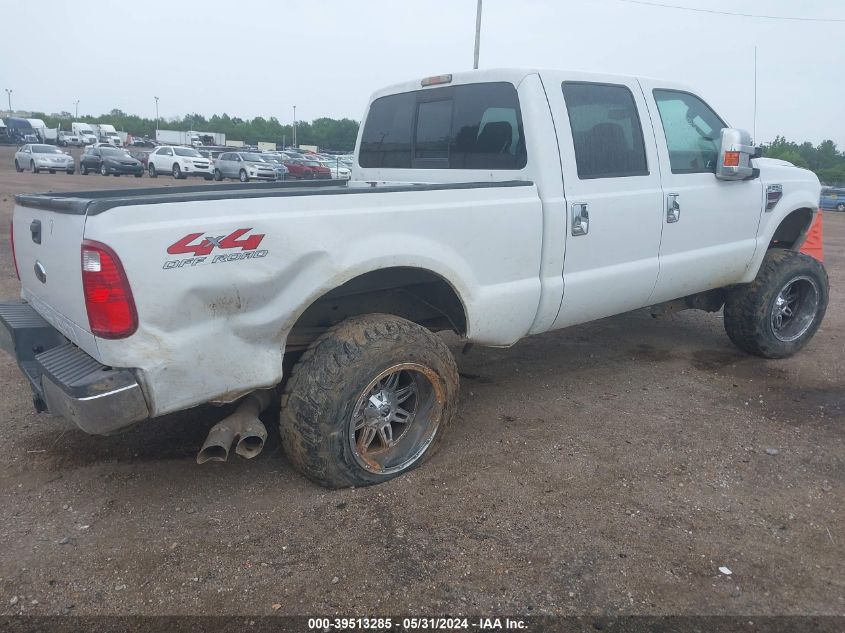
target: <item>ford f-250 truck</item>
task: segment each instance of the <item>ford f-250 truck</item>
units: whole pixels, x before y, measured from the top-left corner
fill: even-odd
[[[22,288],[22,302],[0,306],[5,343],[31,383],[37,408],[70,419],[89,433],[110,434],[142,420],[202,404],[242,401],[235,414],[213,428],[197,460],[226,459],[233,442],[244,457],[258,453],[267,434],[258,417],[275,389],[281,394],[280,435],[289,460],[313,481],[332,487],[378,483],[415,467],[436,449],[456,409],[459,381],[453,356],[435,331],[451,329],[471,343],[508,347],[523,337],[640,308],[723,310],[728,337],[743,350],[767,358],[789,357],[807,343],[822,322],[828,299],[828,281],[821,263],[798,251],[818,211],[820,184],[812,173],[781,161],[759,158],[748,134],[730,127],[703,99],[685,87],[650,79],[540,70],[487,70],[431,77],[375,92],[358,135],[353,182],[241,184],[17,196],[13,220],[13,250]]]

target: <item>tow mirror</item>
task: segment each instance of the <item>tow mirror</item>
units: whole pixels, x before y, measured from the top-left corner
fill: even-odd
[[[744,130],[729,128],[722,128],[720,134],[720,149],[716,173],[716,179],[732,181],[753,179],[759,176],[759,170],[751,166],[751,159],[760,156],[759,150],[753,145],[750,133]]]

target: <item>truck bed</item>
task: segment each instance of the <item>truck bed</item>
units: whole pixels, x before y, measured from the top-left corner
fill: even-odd
[[[531,181],[489,181],[454,183],[398,183],[352,182],[344,180],[322,180],[318,181],[287,181],[283,182],[219,184],[172,187],[141,188],[118,190],[97,190],[78,192],[56,192],[33,194],[20,194],[15,197],[17,205],[48,210],[59,213],[78,215],[97,215],[115,207],[166,203],[214,200],[310,196],[323,195],[343,195],[413,191],[511,187],[533,185]]]

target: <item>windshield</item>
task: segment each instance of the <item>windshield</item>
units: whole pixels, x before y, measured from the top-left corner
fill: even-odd
[[[263,156],[262,158],[266,161],[271,162],[275,162],[279,163],[282,162],[280,158],[276,156]]]
[[[49,154],[54,153],[58,154],[63,152],[54,147],[49,145],[32,145],[32,152],[34,153]]]
[[[102,147],[98,149],[100,149],[101,155],[106,156],[128,156],[129,154],[124,150],[120,150],[116,148]]]
[[[259,154],[253,153],[243,153],[242,156],[246,161],[257,162],[264,162],[264,160]]]
[[[180,156],[189,157],[202,158],[202,156],[197,150],[188,148],[184,148],[176,147],[174,150],[176,155]]]
[[[314,167],[317,166],[321,166],[319,162],[312,160],[303,160],[302,163],[308,166]]]

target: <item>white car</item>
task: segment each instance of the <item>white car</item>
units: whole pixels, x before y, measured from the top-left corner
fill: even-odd
[[[331,488],[381,483],[421,464],[440,445],[459,405],[459,372],[449,347],[434,332],[445,329],[476,345],[511,346],[524,337],[646,307],[656,312],[695,309],[724,312],[721,321],[731,342],[750,354],[770,359],[792,356],[811,340],[825,316],[830,286],[822,263],[801,251],[807,232],[819,222],[819,178],[784,161],[760,158],[747,132],[731,127],[690,88],[655,79],[536,69],[494,69],[416,79],[375,92],[365,113],[357,141],[354,179],[350,182],[256,183],[61,194],[21,194],[16,197],[11,238],[23,301],[0,304],[0,344],[16,357],[38,408],[69,419],[90,433],[109,434],[148,419],[206,403],[241,402],[235,413],[212,428],[197,460],[225,460],[234,443],[238,454],[249,457],[259,452],[268,433],[258,416],[279,388],[281,445],[291,464],[314,481]],[[169,173],[177,146],[155,164]],[[528,399],[544,385],[527,383],[521,395]]]
[[[169,174],[178,180],[193,176],[202,177],[206,180],[212,180],[214,176],[214,166],[212,160],[204,156],[194,148],[181,146],[159,146],[149,154],[147,165],[149,176],[154,179],[160,174]]]
[[[15,169],[19,172],[29,169],[34,173],[45,171],[52,173],[63,171],[72,175],[75,171],[75,163],[73,157],[52,145],[38,144],[28,144],[23,146],[15,153],[14,160]]]

